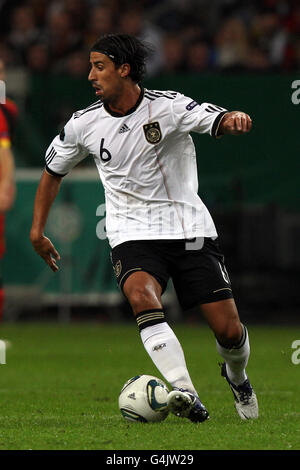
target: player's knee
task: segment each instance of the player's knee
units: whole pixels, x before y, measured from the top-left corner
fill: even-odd
[[[240,322],[238,321],[232,321],[228,323],[225,323],[219,327],[215,334],[220,344],[226,347],[234,346],[240,342],[243,332],[242,326]]]
[[[135,314],[147,309],[156,308],[160,308],[161,306],[160,302],[155,292],[151,287],[146,285],[142,286],[137,286],[130,290],[128,294],[128,299],[131,306]]]
[[[147,273],[143,272],[137,272],[139,273],[134,273],[126,280],[124,285],[123,290],[132,308],[135,315],[145,310],[155,308],[162,308],[160,299],[161,295],[161,287],[155,279]]]

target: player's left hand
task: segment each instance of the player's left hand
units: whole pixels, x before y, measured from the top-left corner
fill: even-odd
[[[56,262],[60,260],[60,256],[55,248],[50,239],[43,235],[39,237],[35,237],[31,234],[31,242],[35,251],[41,256],[51,269],[55,272],[59,270]]]
[[[239,111],[233,111],[225,114],[221,122],[219,127],[220,135],[224,134],[239,135],[246,133],[250,131],[252,127],[252,121],[249,115],[243,112]]]

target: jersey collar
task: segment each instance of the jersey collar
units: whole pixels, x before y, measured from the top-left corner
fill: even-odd
[[[124,117],[131,114],[137,109],[144,97],[144,89],[140,84],[141,91],[138,99],[135,105],[131,108],[124,114],[119,113],[111,110],[107,104],[103,104],[105,109],[111,116],[116,117]]]

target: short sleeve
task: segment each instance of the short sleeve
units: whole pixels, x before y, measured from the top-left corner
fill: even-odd
[[[193,131],[198,133],[209,134],[213,137],[217,137],[219,125],[223,116],[228,112],[225,108],[211,103],[205,102],[200,104],[192,99],[179,93],[173,102],[173,115],[176,126],[182,132],[186,132],[188,133]]]
[[[46,171],[53,175],[64,176],[89,154],[88,150],[81,145],[78,140],[74,125],[74,117],[72,116],[60,133],[60,134],[55,137],[48,148],[45,155],[46,165]]]

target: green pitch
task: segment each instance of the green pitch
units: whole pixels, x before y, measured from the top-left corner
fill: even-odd
[[[209,422],[195,424],[171,415],[163,422],[147,424],[126,422],[119,413],[117,401],[119,391],[126,380],[135,375],[143,373],[160,376],[143,349],[135,324],[127,326],[93,325],[80,324],[70,326],[48,325],[1,325],[0,338],[11,342],[6,352],[6,364],[0,366],[0,450],[46,449],[53,450],[87,449],[118,450],[216,450],[300,450],[300,364],[293,364],[291,358],[294,351],[291,347],[293,341],[300,338],[300,328],[270,327],[249,327],[252,353],[248,367],[248,373],[257,393],[260,407],[260,418],[255,421],[241,421],[234,409],[232,394],[225,380],[221,378],[218,363],[220,359],[215,349],[214,337],[206,326],[173,326],[184,348],[190,373],[201,398],[212,416]]]

